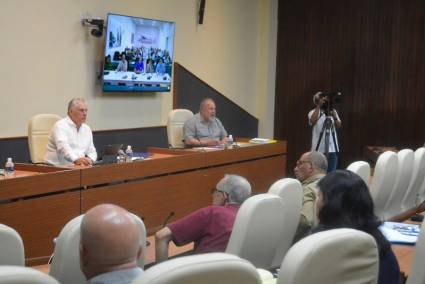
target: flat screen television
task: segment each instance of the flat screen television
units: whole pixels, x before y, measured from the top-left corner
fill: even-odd
[[[170,91],[171,86],[172,68],[174,54],[173,49],[175,30],[175,23],[166,21],[156,20],[130,16],[119,15],[109,13],[107,19],[107,24],[105,46],[105,55],[103,67],[103,91],[108,92],[165,92]]]

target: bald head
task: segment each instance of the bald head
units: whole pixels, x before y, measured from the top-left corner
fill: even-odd
[[[81,238],[80,245],[81,267],[88,280],[89,279],[99,274],[115,270],[126,268],[136,267],[138,258],[141,252],[140,237],[140,231],[134,217],[127,211],[121,207],[110,204],[103,204],[90,209],[83,218],[81,225]]]

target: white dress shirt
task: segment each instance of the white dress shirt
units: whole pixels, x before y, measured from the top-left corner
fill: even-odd
[[[88,156],[92,161],[96,161],[97,157],[97,153],[93,143],[93,137],[91,129],[87,124],[83,123],[78,130],[76,125],[68,116],[56,122],[51,131],[47,147],[45,158],[45,162],[55,165],[64,165],[71,164],[76,160],[83,157]]]
[[[312,131],[312,142],[311,151],[315,151],[320,135],[320,133],[323,127],[326,117],[325,113],[321,110],[320,109],[319,117],[315,125],[313,126]],[[337,152],[337,149],[339,149],[338,139],[337,135],[335,131],[335,142],[332,136],[332,133],[330,133],[329,140],[329,151],[327,152],[332,153]],[[319,146],[318,151],[322,153],[325,153],[325,132],[324,132]],[[314,111],[314,109],[308,113],[308,116],[309,124],[312,125],[311,120],[312,115]],[[335,124],[334,118],[331,115],[330,118],[332,122],[333,129],[335,130]],[[335,111],[335,115],[338,121],[341,121],[338,114],[336,110],[333,111]]]

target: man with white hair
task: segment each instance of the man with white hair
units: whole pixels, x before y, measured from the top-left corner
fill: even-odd
[[[297,162],[294,172],[297,178],[301,182],[303,189],[303,196],[301,214],[299,224],[295,236],[294,241],[297,241],[310,233],[310,231],[314,224],[316,214],[315,213],[315,204],[317,193],[317,183],[326,173],[328,166],[327,159],[322,153],[315,151],[311,151],[303,154]]]
[[[44,159],[47,163],[55,165],[64,165],[71,164],[88,166],[93,164],[93,163],[97,158],[97,153],[93,143],[93,136],[90,127],[85,123],[87,116],[87,104],[83,98],[73,98],[68,105],[68,115],[64,118],[56,122],[51,131],[48,142],[46,154]]]
[[[220,252],[224,252],[230,237],[237,212],[241,204],[251,195],[251,187],[248,181],[243,177],[236,175],[226,175],[218,183],[213,191],[213,205],[200,209],[181,219],[168,225],[157,232],[155,236],[156,244],[156,261],[160,262],[168,259],[168,245],[171,240],[178,246],[184,245],[195,241],[194,249],[194,253]]]
[[[186,145],[191,146],[214,146],[226,143],[228,139],[227,137],[227,133],[220,120],[216,116],[216,109],[215,102],[210,98],[204,98],[201,103],[199,112],[185,122],[183,129],[184,137],[184,141]]]
[[[133,216],[126,210],[118,206],[110,204],[101,204],[87,211],[83,218],[81,225],[80,254],[80,268],[87,279],[89,284],[128,284],[139,275],[143,272],[137,262],[142,252],[142,248],[140,242],[140,229]]]

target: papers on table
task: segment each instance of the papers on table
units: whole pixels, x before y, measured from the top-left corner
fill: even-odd
[[[277,142],[276,140],[264,138],[254,138],[249,141],[249,142],[255,144],[262,144],[273,143]]]
[[[389,241],[392,243],[405,244],[411,244],[411,245],[415,244],[418,238],[420,231],[419,225],[413,224],[402,223],[392,222],[384,222],[379,228],[380,230],[387,239]]]

